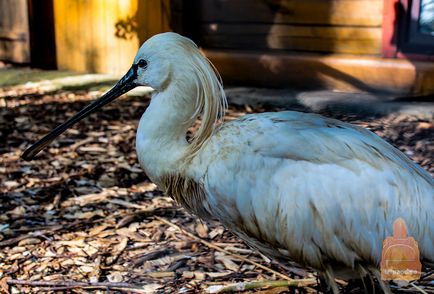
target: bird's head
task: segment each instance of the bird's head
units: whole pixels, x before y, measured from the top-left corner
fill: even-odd
[[[212,66],[200,52],[195,43],[187,38],[175,33],[168,32],[156,35],[147,40],[140,48],[131,67],[112,89],[57,127],[25,151],[22,155],[23,159],[30,160],[57,137],[73,125],[97,110],[125,93],[138,86],[150,86],[158,92],[164,91],[174,80],[180,81],[185,80],[193,87],[197,87],[198,109],[208,109],[208,117],[209,123],[204,124],[203,129],[208,130],[226,104],[222,86],[214,71]],[[217,101],[212,101],[213,96],[223,97]]]
[[[155,35],[146,41],[141,47],[135,57],[132,68],[135,72],[135,78],[134,82],[136,85],[149,86],[158,91],[163,91],[170,83],[174,77],[186,76],[186,72],[190,71],[194,59],[198,57],[203,58],[194,42],[187,38],[175,33],[168,32]]]

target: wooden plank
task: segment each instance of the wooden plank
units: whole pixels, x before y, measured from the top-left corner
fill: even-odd
[[[27,0],[2,0],[0,3],[0,60],[4,60],[19,63],[26,63],[30,62],[30,43],[29,38],[28,15]]]
[[[226,84],[251,85],[258,87],[297,87],[315,89],[330,89],[344,91],[375,91],[396,93],[402,95],[426,95],[434,93],[434,64],[430,62],[423,62],[393,59],[385,59],[377,57],[356,57],[337,55],[318,55],[312,54],[306,55],[264,51],[251,52],[230,50],[216,50],[204,50],[205,54],[217,68]]]
[[[169,0],[133,0],[129,1],[109,0],[79,0],[75,1],[55,0],[56,43],[58,64],[59,69],[92,72],[110,73],[119,75],[125,73],[131,65],[134,57],[141,43],[153,34],[169,30]]]
[[[234,1],[212,0],[202,0],[202,4],[200,7],[200,16],[202,22],[214,22],[229,23],[233,22],[242,23],[263,23],[286,24],[308,24],[362,26],[380,27],[382,23],[382,14],[383,0],[305,0],[301,1],[297,0],[238,0]]]
[[[117,6],[117,15],[115,16],[118,22],[124,22],[124,26],[123,28],[125,35],[121,37],[115,35],[112,41],[116,44],[117,52],[110,53],[108,58],[111,62],[106,64],[111,66],[107,68],[107,72],[115,72],[121,74],[125,74],[127,70],[131,67],[134,58],[140,45],[140,38],[137,32],[137,26],[142,25],[136,16],[140,0],[135,1],[115,1]],[[107,38],[111,38],[112,34],[108,33]]]
[[[90,9],[90,5],[91,1],[87,0],[75,0],[76,4],[74,6],[74,13],[70,19],[72,19],[72,25],[73,23],[75,33],[70,35],[70,47],[77,47],[74,50],[74,54],[80,61],[79,67],[79,71],[83,72],[88,71],[94,72],[94,67],[93,62],[90,55],[94,49],[91,46],[92,38],[94,37],[92,33],[92,26],[93,24],[91,19],[92,15],[90,13],[86,14]]]
[[[18,41],[26,41],[28,36],[26,32],[19,31],[15,30],[7,30],[3,28],[0,28],[0,38],[1,40]]]
[[[297,51],[319,52],[326,53],[337,53],[358,54],[379,55],[381,52],[381,44],[371,40],[360,40],[338,41],[329,39],[293,38],[284,38],[273,36],[268,37],[265,43],[263,38],[250,37],[241,37],[243,36],[229,38],[216,36],[210,36],[204,37],[202,43],[205,48],[224,49],[248,49],[247,52],[252,50],[267,49]]]
[[[81,72],[90,71],[96,71],[96,64],[98,63],[93,45],[93,39],[97,38],[94,43],[99,44],[99,37],[94,32],[93,24],[99,22],[94,20],[93,10],[93,0],[88,1],[84,0],[69,1],[67,0],[54,0],[55,19],[56,47],[58,64],[58,68],[62,70],[72,70]]]
[[[82,49],[81,47],[83,43],[83,34],[80,33],[80,22],[78,8],[79,1],[57,0],[54,3],[55,36],[56,42],[56,53],[57,65],[60,70],[68,70],[83,71],[84,67],[83,65],[85,61],[83,57],[80,53]]]
[[[342,39],[373,39],[377,40],[381,39],[381,28],[349,27],[332,27],[310,26],[277,25],[250,24],[206,24],[202,26],[202,31],[204,35],[239,36],[270,36],[305,37],[335,39],[337,40]]]
[[[202,30],[201,45],[208,48],[244,49],[248,50],[269,49],[324,52],[360,54],[366,54],[377,55],[381,53],[381,28],[345,27],[315,27],[283,25],[253,25],[211,24],[202,26]]]

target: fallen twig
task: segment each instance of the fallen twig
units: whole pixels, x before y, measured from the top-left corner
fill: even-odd
[[[421,293],[426,294],[428,294],[425,290],[413,283],[410,283],[410,285]]]
[[[264,280],[266,281],[243,282],[227,285],[214,285],[209,287],[205,289],[206,293],[230,293],[234,292],[243,291],[263,289],[269,289],[281,287],[302,287],[311,285],[316,284],[316,279],[299,279],[295,280],[287,281],[289,280],[272,281]]]
[[[194,239],[208,247],[224,253],[234,258],[244,262],[249,263],[257,267],[267,271],[274,274],[279,277],[284,279],[288,281],[293,281],[293,279],[292,279],[286,275],[280,273],[268,267],[251,260],[240,255],[232,253],[222,248],[204,240],[202,238],[198,237],[192,233],[182,228],[177,225],[172,223],[164,218],[156,216],[155,217],[155,218],[168,225],[175,228],[180,231],[184,234]],[[316,282],[316,281],[317,280],[313,279],[312,280]]]
[[[111,289],[126,292],[142,293],[146,293],[142,286],[121,282],[87,282],[65,281],[36,281],[20,280],[11,279],[7,280],[7,285],[17,285],[35,287],[42,287],[51,290],[56,289],[56,290],[60,289],[65,290],[77,288],[98,289]]]
[[[49,235],[60,230],[70,228],[80,223],[78,220],[74,222],[67,225],[57,225],[44,229],[37,231],[32,232],[9,239],[0,242],[0,247],[10,246],[15,244],[25,239],[26,239],[38,237],[48,238],[44,235]]]

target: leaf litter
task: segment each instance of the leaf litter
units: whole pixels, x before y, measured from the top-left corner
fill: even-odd
[[[210,291],[236,282],[248,283],[263,280],[279,280],[273,270],[293,279],[316,278],[315,272],[292,264],[283,265],[267,259],[215,222],[204,222],[189,214],[162,193],[147,177],[139,166],[135,152],[135,132],[139,119],[149,102],[149,97],[131,97],[119,99],[74,127],[54,142],[33,161],[27,163],[19,158],[23,150],[66,118],[82,108],[91,100],[101,95],[102,91],[62,91],[48,92],[35,88],[10,88],[0,88],[0,154],[1,158],[0,175],[0,293],[66,292],[79,293],[112,291],[138,293],[190,293]],[[324,111],[321,113],[370,129],[396,146],[434,175],[433,117],[424,115],[392,114],[380,117],[370,117]],[[230,105],[227,119],[234,119],[250,112],[276,111],[284,108],[260,105]],[[424,277],[415,284],[426,292],[434,291],[432,270],[427,268]],[[350,286],[342,283],[342,290],[352,292],[363,291],[363,285]],[[299,287],[296,293],[309,293],[320,287],[315,284],[309,287]],[[273,289],[266,293],[284,293],[288,287]],[[419,291],[410,285],[400,288],[406,292]],[[299,106],[301,111],[310,111]],[[11,280],[19,281],[12,285]]]

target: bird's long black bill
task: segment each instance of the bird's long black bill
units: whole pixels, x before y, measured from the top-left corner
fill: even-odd
[[[119,80],[116,85],[105,94],[87,106],[62,124],[58,126],[26,150],[24,152],[21,157],[25,160],[32,160],[36,155],[56,138],[72,126],[84,118],[88,116],[100,108],[109,103],[123,94],[136,87],[137,85],[135,81],[137,76],[137,65],[133,65],[124,77]]]

